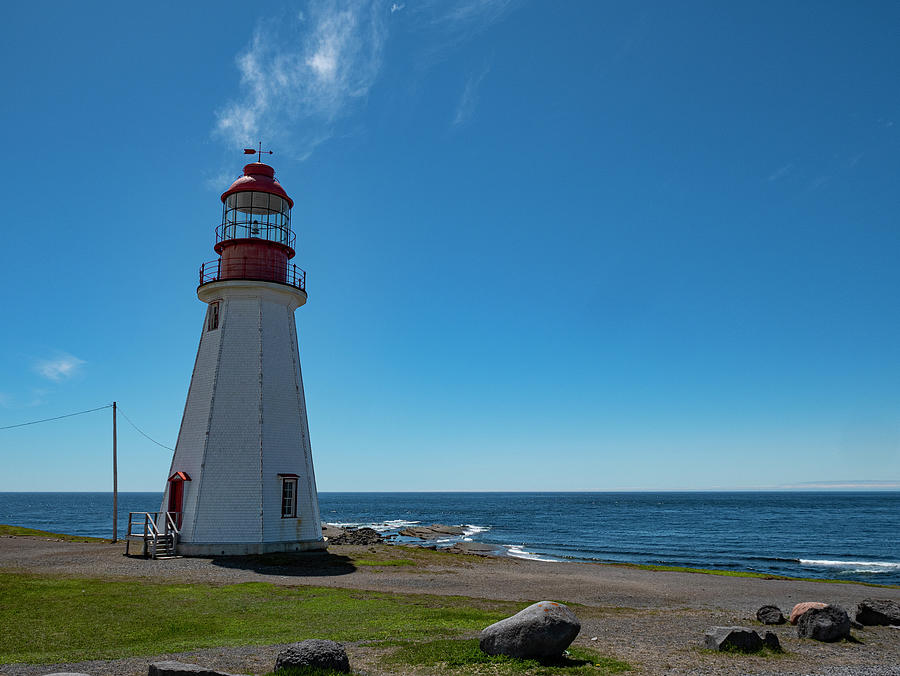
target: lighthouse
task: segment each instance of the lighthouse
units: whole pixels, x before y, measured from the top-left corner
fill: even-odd
[[[201,328],[201,336],[177,442],[164,493],[159,528],[177,533],[176,553],[189,556],[234,555],[324,549],[310,441],[294,311],[307,302],[305,272],[292,263],[296,246],[290,218],[293,201],[275,178],[274,168],[259,161],[245,165],[242,175],[221,195],[223,209],[214,247],[219,259],[201,265],[197,295],[206,307]]]

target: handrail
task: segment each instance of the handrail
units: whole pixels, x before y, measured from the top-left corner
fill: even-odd
[[[177,535],[180,534],[180,531],[176,524],[177,523],[176,519],[173,515],[180,514],[179,512],[166,512],[166,532],[172,532]]]
[[[170,533],[179,534],[180,530],[177,526],[177,521],[176,516],[181,512],[170,512],[129,512],[129,518],[127,536],[156,538]],[[163,522],[163,530],[161,533],[158,524],[161,514],[164,515]],[[136,524],[133,517],[137,515],[140,515],[140,521]],[[140,532],[134,532],[134,526],[141,526]]]
[[[306,287],[306,272],[294,264],[285,263],[279,264],[263,259],[248,258],[232,259],[228,261],[223,272],[222,258],[201,264],[199,271],[199,286],[209,283],[232,279],[267,281],[287,285],[305,291]]]

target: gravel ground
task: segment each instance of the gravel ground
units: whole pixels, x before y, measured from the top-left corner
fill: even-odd
[[[581,612],[583,628],[575,643],[630,662],[642,674],[718,674],[873,676],[900,675],[900,629],[873,627],[853,631],[857,641],[826,644],[797,639],[794,626],[774,627],[787,654],[775,657],[737,656],[702,651],[703,632],[710,626],[740,624],[755,627],[755,609],[770,602],[786,611],[801,600],[821,600],[851,609],[866,597],[889,598],[900,602],[900,589],[835,584],[650,571],[616,566],[447,555],[423,565],[385,568],[355,567],[347,555],[365,553],[368,557],[396,555],[393,547],[332,546],[327,555],[310,555],[306,564],[287,568],[266,567],[231,558],[197,558],[156,561],[124,557],[124,544],[69,543],[39,538],[0,537],[0,568],[75,576],[225,584],[261,580],[280,585],[312,585],[407,593],[422,593],[523,601],[556,599],[590,606]],[[144,675],[150,660],[175,659],[199,663],[233,673],[264,673],[271,669],[279,646],[242,646],[195,651],[178,654],[64,665],[1,665],[0,673],[12,676],[39,676],[56,671],[78,671],[98,676]],[[376,648],[355,645],[348,648],[354,668],[361,673],[382,674]]]

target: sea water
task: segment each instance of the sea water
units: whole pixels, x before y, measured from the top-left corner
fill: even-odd
[[[436,493],[319,493],[322,521],[339,525],[372,527],[389,536],[409,525],[440,523],[465,527],[462,536],[441,538],[436,544],[446,547],[460,540],[492,544],[510,556],[551,561],[589,561],[665,565],[900,584],[900,492],[825,492]],[[0,493],[0,522],[56,532],[109,537],[112,529],[112,495],[107,493]],[[130,511],[158,511],[162,493],[119,493],[119,536],[123,536]]]

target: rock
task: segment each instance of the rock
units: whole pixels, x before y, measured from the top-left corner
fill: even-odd
[[[900,604],[891,600],[881,599],[866,599],[858,604],[856,611],[856,621],[863,625],[900,625]]]
[[[275,664],[275,669],[298,667],[310,667],[320,669],[329,669],[344,673],[350,673],[349,661],[345,651],[341,644],[330,640],[310,639],[301,642],[295,643],[278,653]]]
[[[789,620],[792,625],[796,625],[800,617],[809,610],[814,609],[820,609],[826,607],[827,604],[819,602],[802,602],[795,605],[791,611]]]
[[[341,545],[368,545],[381,543],[384,539],[383,536],[372,528],[363,527],[356,529],[344,529],[342,533],[329,538],[328,544]]]
[[[148,676],[232,676],[226,672],[219,671],[207,668],[200,665],[175,661],[158,661],[150,664],[148,670]]]
[[[846,611],[838,606],[829,605],[822,608],[813,608],[802,614],[799,619],[797,625],[799,637],[812,639],[825,642],[833,642],[850,636],[850,620]]]
[[[79,672],[53,672],[55,673],[44,675],[47,676],[89,676],[88,674],[84,674]]]
[[[330,524],[322,523],[322,532],[323,536],[326,540],[330,540],[343,534],[345,529],[339,526],[332,525]]]
[[[770,631],[766,631],[763,640],[765,646],[771,650],[777,652],[781,652],[782,650],[779,640],[777,636],[774,632]]]
[[[746,627],[734,626],[727,627],[715,626],[707,630],[705,634],[705,648],[718,651],[729,650],[736,650],[744,652],[754,652],[759,650],[763,647],[764,643],[757,632]]]
[[[786,621],[781,611],[777,606],[771,605],[765,605],[758,609],[756,613],[757,620],[767,625],[777,625],[784,624]]]
[[[497,546],[487,544],[472,542],[459,542],[450,547],[446,548],[446,551],[457,553],[484,556],[498,556],[502,554],[501,548]]]
[[[505,655],[518,658],[546,658],[560,656],[576,637],[581,627],[580,622],[572,611],[563,604],[550,601],[542,601],[531,605],[514,615],[489,626],[480,633],[480,649],[490,655]]]
[[[429,526],[419,526],[409,527],[399,531],[399,535],[408,537],[412,537],[426,540],[431,539],[435,539],[446,536],[454,536],[463,535],[465,531],[463,527],[438,524],[433,524]]]

